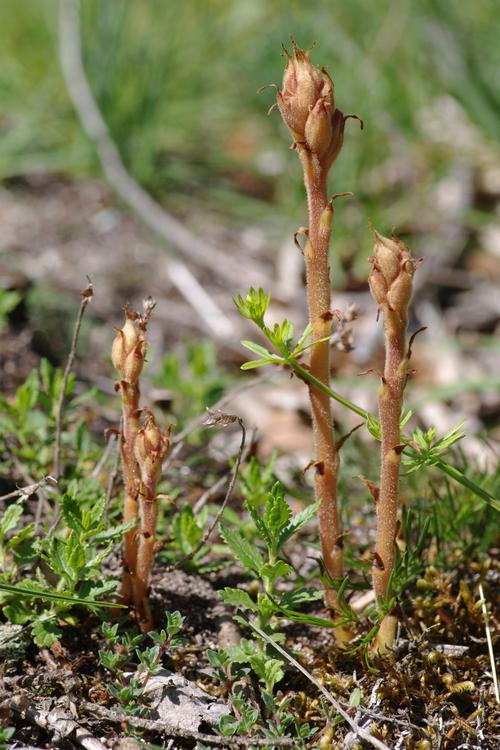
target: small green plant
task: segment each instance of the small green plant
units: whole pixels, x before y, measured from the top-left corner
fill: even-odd
[[[15,733],[15,727],[6,727],[0,726],[0,750],[6,750],[10,745],[9,741]]]
[[[221,593],[225,602],[239,607],[256,615],[260,627],[267,631],[272,631],[271,621],[274,615],[282,613],[291,619],[302,616],[294,611],[300,604],[318,599],[319,591],[300,588],[281,593],[277,583],[294,573],[292,566],[283,557],[283,546],[308,523],[317,511],[317,504],[312,504],[294,516],[285,498],[282,486],[277,482],[267,494],[262,508],[247,501],[246,507],[255,526],[260,546],[247,540],[242,532],[223,526],[220,533],[233,554],[247,572],[260,583],[261,590],[255,600],[244,590],[233,588],[224,588]]]
[[[147,716],[148,708],[144,701],[144,690],[150,678],[161,670],[164,658],[184,642],[181,635],[184,619],[180,612],[166,612],[166,626],[158,632],[151,632],[146,635],[130,629],[122,633],[119,632],[119,623],[110,624],[104,621],[101,628],[107,647],[99,650],[99,661],[102,667],[109,672],[112,681],[108,688],[111,695],[126,713],[136,716]],[[145,642],[147,638],[153,641],[153,646],[146,646]],[[127,675],[125,671],[135,669],[133,675]]]
[[[41,646],[49,646],[62,637],[64,624],[74,625],[78,624],[78,605],[88,607],[90,601],[96,601],[95,607],[99,607],[98,597],[115,592],[116,582],[111,578],[102,576],[102,564],[117,540],[121,538],[128,527],[124,525],[110,527],[105,518],[105,496],[97,494],[97,487],[91,483],[81,485],[74,480],[62,498],[60,507],[64,528],[41,539],[36,535],[32,523],[15,533],[21,517],[19,504],[11,505],[4,516],[2,523],[6,534],[11,534],[7,542],[3,544],[3,554],[9,553],[11,563],[6,569],[2,568],[2,583],[16,581],[9,589],[2,588],[3,615],[14,624],[30,624],[35,643]],[[30,566],[30,575],[22,574],[26,566]]]
[[[55,367],[43,358],[38,369],[33,370],[11,399],[0,396],[0,451],[3,457],[1,472],[6,477],[17,476],[20,464],[28,475],[38,479],[51,473],[53,464],[55,428],[59,397],[63,382],[63,371]],[[74,376],[70,375],[66,388],[66,397],[70,399],[67,405],[65,428],[62,436],[63,447],[68,459],[68,470],[63,480],[75,478],[83,478],[89,461],[97,461],[101,449],[92,438],[85,421],[81,419],[79,407],[89,401],[95,394],[95,389],[86,390],[74,397]]]

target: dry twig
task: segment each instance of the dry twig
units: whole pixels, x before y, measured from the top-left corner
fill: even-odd
[[[93,296],[93,289],[92,284],[89,279],[89,286],[80,293],[82,298],[74,329],[70,350],[63,376],[56,412],[55,448],[54,461],[54,475],[57,482],[60,477],[62,468],[61,461],[61,448],[62,426],[63,409],[66,391],[76,352],[77,343],[84,314],[87,307]]]
[[[129,715],[121,711],[111,710],[101,705],[84,700],[81,704],[85,710],[107,721],[115,723],[125,723],[133,727],[166,735],[170,735],[195,740],[209,744],[226,747],[241,746],[239,747],[261,746],[292,747],[296,746],[296,739],[288,738],[270,738],[238,737],[228,737],[218,736],[187,730],[160,720],[151,720]],[[388,750],[385,745],[380,745],[384,750]]]

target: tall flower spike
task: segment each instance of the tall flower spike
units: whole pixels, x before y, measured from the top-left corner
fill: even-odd
[[[301,159],[308,202],[309,223],[303,254],[305,260],[309,317],[314,345],[311,349],[309,366],[311,374],[324,386],[329,386],[330,374],[330,347],[328,339],[332,329],[329,247],[334,208],[328,198],[327,185],[329,169],[339,154],[342,147],[346,116],[335,106],[334,85],[325,68],[316,68],[310,60],[310,51],[301,50],[292,40],[292,54],[285,49],[287,62],[283,78],[282,90],[277,92],[277,104],[284,121],[292,133],[295,148]],[[340,612],[336,586],[343,576],[342,532],[340,526],[337,502],[337,478],[339,459],[333,432],[333,420],[329,396],[317,387],[309,387],[310,395],[315,457],[313,463],[317,468],[314,479],[316,500],[320,502],[319,519],[322,554],[325,570],[325,604],[336,620]],[[342,627],[337,627],[334,632],[340,645],[350,640],[350,633]]]
[[[374,255],[370,258],[372,266],[369,275],[370,291],[383,313],[385,346],[385,363],[379,398],[379,410],[381,430],[381,462],[380,485],[376,506],[377,520],[377,535],[372,574],[377,601],[386,601],[390,593],[389,588],[396,557],[395,547],[398,524],[399,494],[399,472],[401,456],[401,440],[400,423],[404,391],[408,375],[408,353],[406,349],[407,318],[415,263],[407,246],[396,237],[386,238],[375,231]],[[383,653],[394,644],[397,620],[391,612],[382,620],[375,644],[377,652]]]
[[[134,450],[135,441],[139,428],[139,418],[140,414],[139,403],[140,398],[139,379],[144,363],[147,346],[145,334],[146,322],[126,305],[124,309],[125,315],[125,323],[117,333],[113,342],[111,354],[112,362],[120,374],[121,378],[116,385],[116,389],[120,391],[122,402],[122,414],[121,445],[122,467],[125,491],[124,510],[124,523],[138,520],[138,498],[140,486],[140,476]],[[121,589],[122,603],[131,604],[133,600],[133,592],[137,553],[136,528],[131,528],[124,535],[123,575]]]

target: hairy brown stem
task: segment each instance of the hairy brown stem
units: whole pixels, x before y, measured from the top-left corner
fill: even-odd
[[[332,325],[329,256],[329,245],[331,230],[332,208],[327,199],[327,170],[322,168],[316,157],[304,148],[301,152],[309,213],[309,238],[304,251],[305,256],[309,318],[313,328],[312,339],[318,342],[311,350],[310,373],[328,387],[330,378],[330,348],[328,340],[320,341],[330,335]],[[327,573],[331,577],[337,579],[343,576],[343,555],[337,503],[337,475],[339,462],[334,439],[332,411],[329,396],[313,387],[309,387],[316,457],[315,492],[316,500],[321,502],[319,516],[322,554]],[[325,604],[335,610],[337,603],[336,591],[327,585],[325,592]]]
[[[373,493],[376,499],[377,525],[377,537],[372,571],[374,590],[380,606],[385,610],[386,603],[391,594],[390,584],[396,558],[395,548],[399,505],[399,472],[402,452],[400,422],[404,391],[407,380],[409,354],[406,350],[406,336],[408,309],[412,288],[412,281],[415,265],[408,248],[394,236],[390,239],[375,232],[376,240],[369,279],[370,289],[383,314],[385,343],[385,362],[379,398],[379,409],[381,432],[381,470],[379,491]],[[380,626],[375,645],[379,653],[383,653],[394,643],[397,620],[391,612],[386,612]]]
[[[141,524],[137,544],[137,552],[133,585],[134,608],[139,625],[143,632],[147,632],[153,628],[153,621],[148,594],[150,573],[154,559],[156,526],[158,512],[157,485],[161,475],[162,463],[170,447],[170,430],[163,436],[160,431],[152,413],[146,412],[146,418],[144,424],[137,433],[135,444],[135,457],[137,461],[140,473],[139,507]]]
[[[389,585],[396,558],[395,541],[397,528],[399,501],[399,475],[401,458],[400,435],[400,420],[403,401],[403,395],[407,377],[407,361],[405,349],[406,318],[401,318],[393,311],[387,311],[384,317],[384,326],[386,354],[384,372],[379,398],[379,411],[382,437],[381,446],[381,471],[379,499],[376,506],[377,514],[377,537],[373,570],[373,583],[376,596],[384,600],[389,593]],[[383,652],[385,645],[391,645],[395,639],[396,618],[389,613],[382,622],[377,638],[378,649]]]
[[[125,490],[124,509],[124,523],[136,522],[124,535],[123,574],[121,589],[121,597],[124,603],[131,604],[133,600],[134,577],[136,569],[137,549],[137,539],[138,499],[140,484],[139,470],[134,452],[134,446],[139,427],[139,410],[140,391],[138,382],[132,384],[124,380],[119,383],[122,396],[122,413],[121,450],[123,473]]]

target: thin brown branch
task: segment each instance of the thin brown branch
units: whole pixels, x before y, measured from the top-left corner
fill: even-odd
[[[192,739],[209,744],[224,747],[245,747],[254,746],[263,747],[271,745],[278,747],[296,747],[297,740],[292,738],[256,738],[248,736],[230,737],[217,736],[185,729],[162,720],[152,720],[129,715],[121,711],[108,709],[102,705],[83,700],[80,705],[92,715],[113,723],[124,723],[130,726],[166,735],[188,739]],[[387,750],[385,744],[379,747]]]
[[[0,497],[0,501],[9,500],[18,497],[27,498],[37,493],[42,488],[48,484],[54,486],[58,484],[56,480],[51,474],[43,477],[40,481],[18,488],[15,490]]]
[[[69,378],[75,358],[78,339],[83,318],[86,309],[93,296],[93,290],[92,283],[89,281],[88,287],[80,293],[82,298],[73,333],[71,346],[63,376],[56,412],[55,446],[54,461],[54,476],[57,482],[61,475],[62,467],[61,454],[62,425],[64,401]]]

